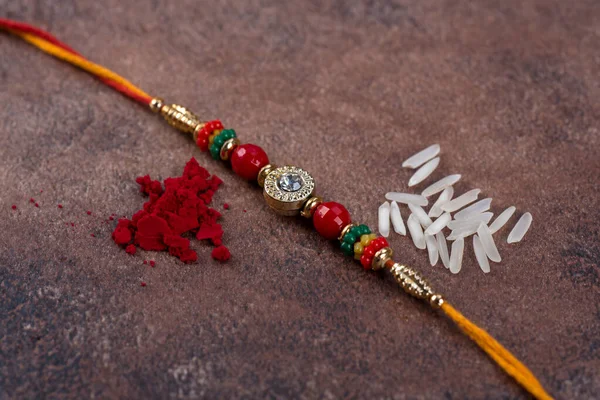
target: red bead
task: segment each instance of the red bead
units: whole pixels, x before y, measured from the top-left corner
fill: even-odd
[[[376,244],[372,243],[365,249],[364,248],[363,254],[368,257],[373,257],[376,251],[374,247],[375,245]]]
[[[317,232],[327,239],[333,240],[338,238],[343,228],[351,222],[350,214],[343,205],[335,202],[325,202],[317,206],[313,218],[313,223]]]
[[[373,258],[363,254],[361,257],[360,261],[363,268],[367,270],[372,268],[371,267],[371,266]]]
[[[267,155],[263,149],[258,146],[251,144],[244,144],[235,148],[231,157],[231,163],[233,171],[242,178],[249,180],[256,180],[259,172],[265,165],[269,164],[269,160]]]

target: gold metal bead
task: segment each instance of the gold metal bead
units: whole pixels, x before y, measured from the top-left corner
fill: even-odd
[[[323,199],[318,196],[314,196],[307,200],[306,203],[305,203],[301,212],[301,216],[305,217],[306,218],[312,218],[313,215],[318,205],[322,203]]]
[[[201,123],[200,118],[184,107],[176,104],[167,105],[163,104],[159,110],[164,119],[173,127],[183,132],[193,134],[193,133]]]
[[[315,189],[315,183],[313,178],[307,171],[295,166],[287,165],[275,169],[268,173],[263,182],[264,187],[263,194],[265,200],[269,206],[280,215],[292,216],[299,215],[305,203],[313,196]]]
[[[263,187],[265,179],[270,172],[277,168],[277,166],[275,165],[267,164],[260,170],[258,175],[257,177],[257,181],[260,187]]]
[[[221,160],[225,161],[229,160],[234,149],[240,144],[240,140],[237,138],[233,138],[224,142],[224,143],[220,150],[220,156]]]
[[[430,297],[430,303],[433,308],[441,308],[442,304],[443,306],[444,301],[443,297],[439,294],[435,294]]]
[[[157,113],[161,110],[164,104],[164,100],[160,98],[156,97],[157,98],[153,98],[150,103],[149,106],[152,112]]]
[[[376,252],[371,265],[372,269],[376,271],[384,268],[388,260],[390,260],[393,255],[393,250],[388,247],[384,247]]]
[[[355,225],[357,224],[351,223],[347,225],[342,229],[342,230],[339,237],[338,238],[339,241],[342,241],[344,236],[354,227],[358,225]]]

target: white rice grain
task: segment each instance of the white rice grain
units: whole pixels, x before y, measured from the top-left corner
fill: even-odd
[[[490,267],[489,263],[488,258],[478,235],[474,235],[473,239],[473,243],[474,251],[477,261],[481,269],[485,273],[490,273]]]
[[[440,157],[436,157],[428,162],[417,170],[412,176],[409,180],[408,185],[410,187],[414,186],[420,183],[428,177],[438,166],[440,161]]]
[[[449,256],[447,244],[446,240],[443,234],[443,232],[438,232],[436,235],[437,246],[440,258],[441,258],[443,265],[447,268],[449,268],[450,257]]]
[[[406,167],[415,169],[438,155],[440,151],[440,146],[437,144],[435,144],[430,146],[425,149],[420,151],[407,159],[403,162],[402,167]]]
[[[453,212],[460,209],[466,205],[473,202],[473,201],[477,200],[478,196],[481,191],[480,189],[473,189],[454,199],[441,206],[442,210],[448,212]]]
[[[464,220],[468,219],[472,216],[486,211],[490,208],[492,200],[491,198],[486,198],[475,203],[465,208],[454,215],[454,219],[459,220]]]
[[[479,237],[484,250],[490,260],[494,262],[501,262],[501,257],[494,242],[493,238],[488,226],[482,222],[477,231]]]
[[[448,187],[453,185],[461,179],[461,174],[456,174],[454,175],[450,175],[434,183],[425,189],[422,193],[423,197],[428,197],[437,193],[443,190]]]
[[[452,245],[450,258],[449,267],[451,273],[456,274],[461,270],[463,257],[464,247],[464,239],[460,238],[455,241]]]
[[[397,192],[388,192],[385,196],[386,200],[395,201],[399,203],[408,204],[415,204],[421,206],[428,206],[428,200],[424,196],[413,194]]]
[[[442,215],[443,211],[441,210],[441,206],[452,199],[454,192],[453,186],[448,186],[450,187],[445,188],[440,195],[429,211],[428,216],[433,218],[437,218]]]
[[[423,209],[423,208],[417,205],[412,204],[408,204],[408,206],[411,211],[415,216],[423,227],[425,228],[429,227],[432,223],[431,219]]]
[[[427,235],[425,235],[426,247],[427,247],[430,264],[431,266],[435,266],[437,264],[439,257],[438,248],[437,250],[436,240],[433,236]]]
[[[407,218],[407,225],[414,244],[418,249],[426,249],[426,244],[422,229],[420,224],[417,218],[413,213]]]
[[[448,228],[455,230],[460,230],[461,228],[472,227],[476,230],[479,226],[480,221],[486,224],[490,221],[493,216],[493,212],[486,212],[472,216],[468,219],[464,220],[453,220],[448,223]]]
[[[379,233],[384,237],[388,237],[390,232],[390,202],[385,202],[378,208],[378,223]]]
[[[524,236],[527,232],[532,222],[532,216],[528,211],[522,215],[510,233],[507,240],[508,243],[513,243],[521,241]]]
[[[432,236],[436,234],[446,227],[449,222],[450,222],[452,218],[450,214],[448,213],[444,213],[444,214],[431,223],[433,224],[428,226],[425,232],[425,235],[429,235]]]
[[[490,230],[492,234],[493,234],[503,227],[506,223],[512,216],[516,210],[516,207],[512,206],[510,207],[509,207],[498,216],[490,226]]]
[[[406,235],[406,228],[401,215],[399,207],[396,201],[392,201],[390,208],[390,215],[393,228],[395,232],[402,235]]]

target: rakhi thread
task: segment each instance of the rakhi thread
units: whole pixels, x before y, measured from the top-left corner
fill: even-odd
[[[166,105],[161,99],[152,97],[121,76],[84,58],[48,33],[30,25],[0,18],[0,27],[18,36],[43,51],[80,68],[98,77],[109,86],[138,102],[149,105],[151,110],[160,114],[173,126],[179,130],[190,134],[202,151],[209,151],[213,158],[231,162],[232,168],[242,178],[258,181],[259,185],[264,187],[264,196],[270,207],[284,215],[300,215],[312,219],[317,231],[327,239],[339,239],[343,252],[359,260],[365,269],[389,269],[401,288],[410,295],[426,301],[434,308],[440,308],[468,336],[525,389],[537,399],[552,399],[531,371],[486,332],[464,317],[438,294],[434,292],[426,281],[415,270],[395,262],[391,258],[393,253],[384,237],[374,237],[366,226],[352,224],[347,210],[341,204],[333,202],[324,203],[318,196],[313,196],[314,188],[313,178],[300,168],[287,166],[278,168],[270,164],[267,155],[260,147],[250,144],[241,145],[234,130],[227,129],[218,121],[204,123],[187,109],[178,105]],[[307,192],[303,186],[298,187],[300,181],[310,188]]]

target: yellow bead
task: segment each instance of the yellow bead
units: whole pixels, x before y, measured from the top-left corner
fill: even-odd
[[[357,242],[354,245],[354,251],[355,255],[362,255],[362,254],[364,250],[364,248],[362,244],[363,243]]]
[[[354,257],[355,260],[359,260],[359,262],[362,256],[361,254],[355,254]]]
[[[374,240],[377,236],[378,235],[371,233],[373,234],[363,235],[361,236],[361,240],[360,242],[363,246],[364,247],[368,246],[372,240]]]
[[[369,235],[367,234],[361,235],[360,242],[363,247],[366,247],[369,243],[370,242]]]

